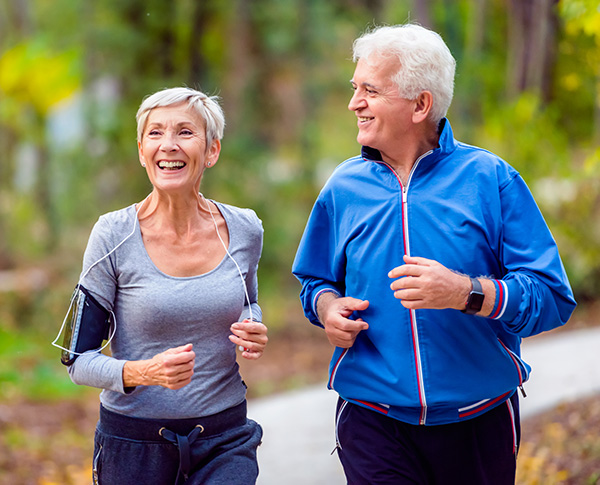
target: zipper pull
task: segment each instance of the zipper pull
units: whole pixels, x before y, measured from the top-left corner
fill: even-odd
[[[519,384],[519,389],[520,389],[523,396],[525,399],[527,396],[527,395],[522,384],[520,386]]]

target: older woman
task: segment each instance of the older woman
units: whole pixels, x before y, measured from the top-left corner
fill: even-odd
[[[202,176],[218,162],[224,125],[223,113],[215,98],[190,88],[173,88],[158,92],[144,99],[137,114],[139,159],[154,188],[143,202],[101,216],[93,228],[85,254],[80,284],[115,320],[110,357],[95,350],[78,355],[68,369],[74,383],[102,388],[100,417],[96,431],[93,467],[95,484],[169,484],[173,483],[214,484],[255,483],[258,473],[256,451],[262,436],[261,426],[246,417],[246,388],[237,368],[236,346],[248,360],[260,358],[268,338],[257,301],[257,269],[262,247],[262,224],[254,212],[206,199],[199,192]]]

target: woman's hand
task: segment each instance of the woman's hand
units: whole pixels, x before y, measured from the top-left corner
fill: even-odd
[[[243,349],[242,356],[247,359],[255,360],[261,357],[268,341],[267,332],[267,327],[263,324],[259,322],[249,321],[247,318],[242,321],[232,324],[231,329],[233,335],[229,335],[229,340]]]
[[[140,385],[159,385],[169,389],[179,389],[190,383],[194,371],[195,355],[192,344],[187,344],[182,346],[169,349],[156,355],[151,359],[147,360],[131,361],[126,361],[123,371],[123,377],[124,387],[134,387]]]

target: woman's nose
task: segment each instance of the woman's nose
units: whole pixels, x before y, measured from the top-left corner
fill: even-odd
[[[161,150],[166,151],[174,151],[178,149],[178,145],[176,141],[174,136],[170,135],[165,135],[165,136],[160,146]]]

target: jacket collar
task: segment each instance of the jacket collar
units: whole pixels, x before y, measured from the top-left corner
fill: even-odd
[[[450,153],[456,149],[458,142],[454,138],[452,129],[447,118],[441,118],[438,129],[440,134],[437,148],[433,150],[432,154],[436,159]],[[383,161],[379,150],[366,146],[362,146],[361,151],[362,157],[367,160]]]

